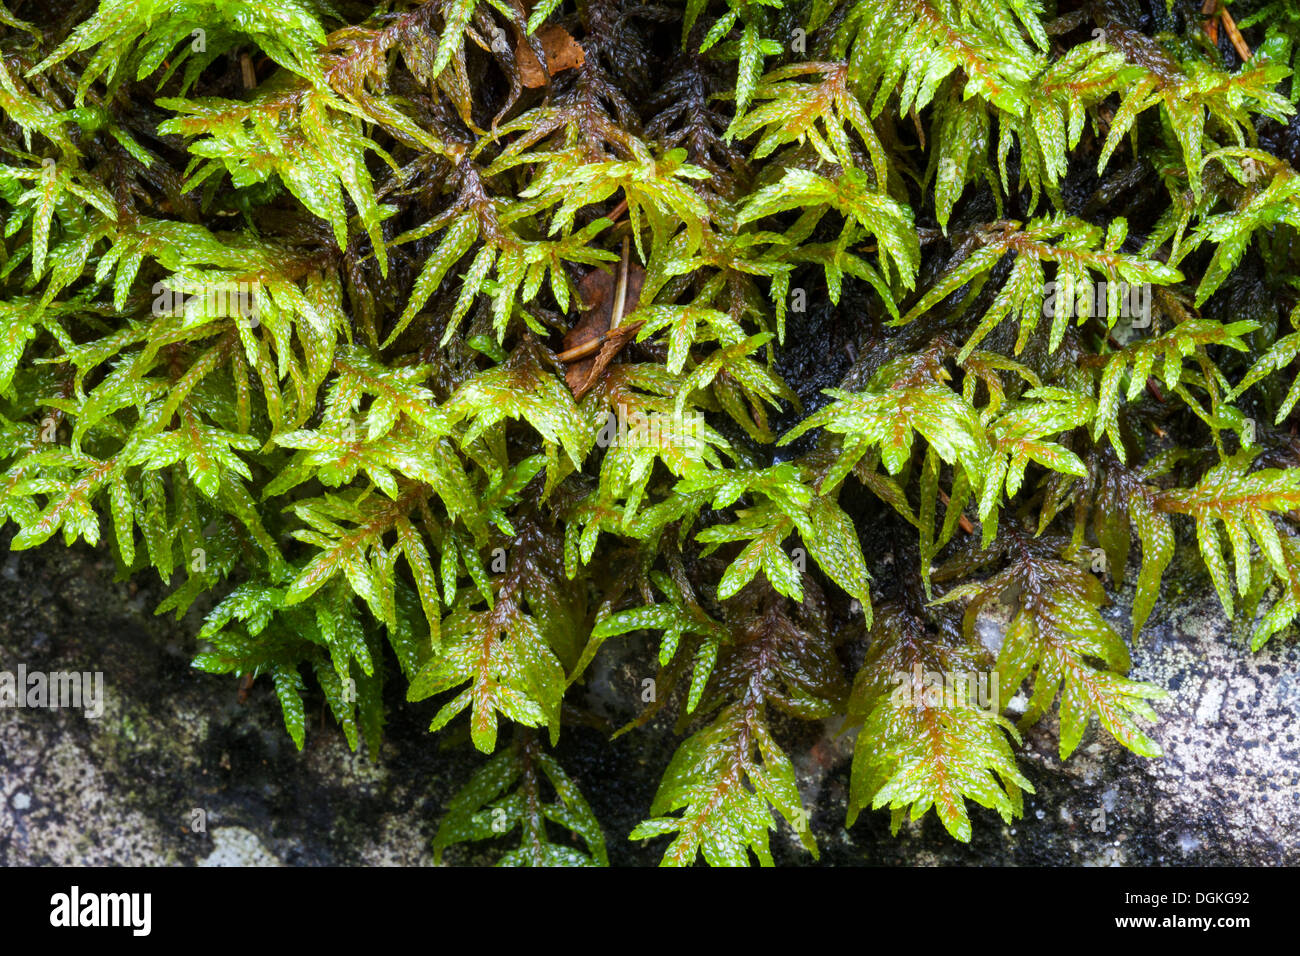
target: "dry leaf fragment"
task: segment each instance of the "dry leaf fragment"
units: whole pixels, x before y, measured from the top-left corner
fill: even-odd
[[[563,27],[558,25],[548,25],[541,28],[536,35],[542,46],[546,57],[549,74],[553,76],[561,71],[583,65],[585,57],[583,49]],[[516,58],[523,87],[538,88],[546,85],[548,77],[539,60],[525,40],[521,39],[516,47]]]
[[[576,399],[580,399],[594,384],[605,369],[637,331],[641,323],[622,325],[609,333],[618,279],[601,269],[594,269],[584,277],[579,287],[579,295],[586,307],[578,323],[564,336],[561,360],[571,354],[566,370],[566,381]],[[620,319],[637,308],[646,271],[632,262],[628,267],[625,301]]]

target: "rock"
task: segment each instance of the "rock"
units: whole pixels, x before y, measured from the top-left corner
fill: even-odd
[[[236,680],[196,672],[189,665],[202,608],[180,622],[148,614],[165,593],[155,579],[116,583],[106,552],[54,544],[7,557],[0,585],[0,669],[104,671],[107,701],[98,721],[73,710],[0,710],[0,865],[430,865],[430,842],[448,801],[483,760],[453,729],[429,736],[434,703],[406,704],[398,680],[390,682],[390,721],[379,761],[349,751],[338,730],[320,723],[320,699],[307,702],[311,725],[302,754],[289,741],[267,680],[257,682],[246,704],[239,705]],[[1048,717],[1027,734],[1020,761],[1037,792],[1026,796],[1024,817],[1006,826],[994,813],[972,806],[973,838],[968,846],[951,840],[932,814],[891,837],[886,812],[864,812],[852,830],[843,829],[852,739],[836,735],[838,720],[816,725],[781,722],[777,731],[794,758],[823,864],[1300,864],[1300,754],[1295,717],[1300,710],[1300,644],[1279,636],[1256,655],[1231,631],[1192,554],[1184,570],[1170,573],[1163,600],[1133,651],[1134,676],[1169,688],[1153,733],[1167,756],[1150,761],[1125,751],[1093,722],[1078,751],[1063,764],[1057,757],[1057,724]],[[662,772],[678,742],[665,715],[614,742],[595,728],[566,727],[558,755],[601,819],[614,864],[657,863],[664,841],[630,842],[625,836],[646,813]],[[653,642],[613,638],[589,673],[590,704],[614,728],[641,712],[645,658]],[[784,822],[772,840],[778,863],[811,864]],[[491,844],[449,851],[448,863],[492,861],[499,851]],[[1130,588],[1106,614],[1126,636]],[[996,613],[980,632],[989,645],[1000,639]]]
[[[198,866],[206,867],[281,866],[280,862],[268,852],[256,835],[250,831],[241,827],[225,827],[216,830],[213,834],[215,848],[210,855],[199,861]]]
[[[309,731],[306,748],[300,755],[284,732],[270,683],[258,681],[246,705],[239,705],[236,681],[203,674],[190,668],[199,614],[178,622],[138,611],[156,605],[166,591],[143,578],[138,594],[131,585],[112,581],[112,564],[102,552],[51,546],[17,555],[17,583],[0,585],[0,668],[103,671],[107,701],[97,721],[76,710],[0,710],[0,865],[228,865],[426,863],[437,819],[426,804],[435,799],[440,807],[478,763],[472,755],[438,751],[409,709],[395,721],[395,744],[377,763],[350,752],[334,728]],[[43,648],[38,637],[43,632],[52,636]]]
[[[840,863],[1078,865],[1294,865],[1300,862],[1300,649],[1294,637],[1283,634],[1252,655],[1247,638],[1233,632],[1195,554],[1183,553],[1166,577],[1164,597],[1132,650],[1132,677],[1167,688],[1169,698],[1154,702],[1160,719],[1151,732],[1166,754],[1156,761],[1138,757],[1120,746],[1093,720],[1080,748],[1066,761],[1059,761],[1059,727],[1053,714],[1027,732],[1020,762],[1037,793],[1025,795],[1025,817],[1006,826],[994,812],[970,806],[974,833],[969,846],[950,840],[932,812],[891,838],[886,815],[864,813],[847,837],[842,829],[847,788],[845,757],[830,772],[799,767],[802,796],[812,805],[814,833],[835,832],[835,839],[823,839],[823,862]],[[1130,637],[1131,585],[1105,613],[1123,637]],[[999,646],[1006,617],[995,608],[977,628],[986,645]],[[822,745],[852,750],[824,735]],[[793,848],[794,834],[786,829],[786,842]]]

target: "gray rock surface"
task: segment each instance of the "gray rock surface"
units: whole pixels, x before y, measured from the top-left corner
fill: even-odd
[[[54,543],[32,552],[0,554],[0,669],[104,671],[107,702],[99,720],[68,710],[0,710],[0,865],[67,864],[294,865],[335,864],[418,865],[431,864],[430,841],[447,802],[481,761],[453,735],[426,733],[434,705],[404,703],[396,683],[387,736],[377,762],[351,752],[333,726],[314,725],[300,754],[284,732],[269,682],[259,681],[245,704],[239,704],[236,681],[191,670],[199,609],[182,622],[151,614],[164,591],[151,581],[116,582],[106,553]],[[851,831],[843,828],[851,740],[835,735],[835,726],[782,726],[826,864],[1300,864],[1300,643],[1283,636],[1252,656],[1243,638],[1230,632],[1209,586],[1191,566],[1171,577],[1163,600],[1134,651],[1134,676],[1169,688],[1154,732],[1167,754],[1154,762],[1129,754],[1094,725],[1075,756],[1059,761],[1055,723],[1048,718],[1028,733],[1020,761],[1037,792],[1026,797],[1025,817],[1008,826],[992,813],[973,807],[974,837],[968,846],[951,841],[932,814],[891,837],[886,813],[865,813]],[[604,828],[613,863],[657,863],[661,845],[629,842],[624,838],[645,812],[677,739],[660,722],[611,742],[594,729],[566,728],[558,756],[583,788]],[[590,676],[593,702],[617,723],[634,711],[640,680],[635,646],[610,641]],[[784,825],[773,842],[780,863],[811,863]],[[491,849],[449,852],[448,862],[471,863],[495,857]],[[1126,634],[1123,597],[1108,613]]]

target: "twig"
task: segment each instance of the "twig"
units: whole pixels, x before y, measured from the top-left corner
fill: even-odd
[[[610,327],[606,332],[582,344],[557,354],[556,359],[567,364],[589,356],[597,352],[606,342],[619,326],[626,303],[626,298],[630,260],[630,247],[629,240],[626,236],[623,241],[621,263],[613,311],[611,312]]]
[[[1249,61],[1252,56],[1252,52],[1243,37],[1228,9],[1224,6],[1220,11],[1220,16],[1230,40],[1239,57],[1245,62]]]
[[[555,359],[567,364],[589,356],[597,352],[603,345],[609,336],[605,333],[580,345],[557,354]]]
[[[1214,17],[1214,12],[1219,0],[1205,0],[1201,9],[1201,13],[1208,18],[1202,24],[1202,28],[1213,44],[1217,47],[1218,41],[1218,24]]]
[[[611,314],[610,327],[611,332],[617,328],[621,321],[626,303],[630,252],[630,236],[624,236],[622,244],[621,264],[613,310]]]

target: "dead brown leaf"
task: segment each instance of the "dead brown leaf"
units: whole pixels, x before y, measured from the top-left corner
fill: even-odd
[[[585,394],[640,327],[641,322],[620,326],[610,333],[611,318],[618,281],[616,277],[600,269],[594,269],[583,278],[579,286],[579,296],[587,307],[576,325],[564,337],[562,354],[575,353],[573,360],[567,363],[566,382],[577,400]],[[628,266],[626,297],[621,318],[637,308],[645,276],[645,270],[634,262]]]
[[[584,50],[561,25],[549,25],[543,27],[536,33],[546,57],[549,74],[553,76],[561,71],[581,66],[585,58]],[[546,85],[548,77],[539,60],[527,43],[521,39],[516,48],[516,60],[519,67],[522,86],[529,88],[538,88]]]

